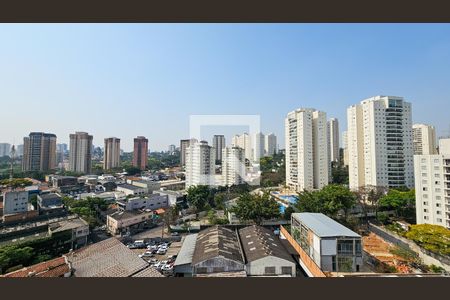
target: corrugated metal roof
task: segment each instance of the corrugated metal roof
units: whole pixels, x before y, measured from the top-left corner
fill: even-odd
[[[239,235],[242,243],[242,247],[244,251],[247,261],[250,262],[263,258],[270,256],[277,257],[283,259],[292,263],[295,263],[290,255],[279,240],[272,231],[266,228],[259,226],[254,225],[243,228],[239,230]]]
[[[198,233],[197,240],[192,260],[192,264],[196,264],[209,259],[220,257],[238,262],[243,263],[243,258],[238,237],[235,231],[225,227],[219,226],[212,226],[212,227],[205,229]]]
[[[187,264],[191,264],[192,262],[192,258],[194,253],[197,237],[198,234],[190,234],[185,237],[181,248],[179,252],[175,261],[174,266],[177,266]]]
[[[340,236],[357,237],[361,237],[360,235],[351,230],[337,222],[325,215],[320,213],[293,213],[292,216],[299,221],[305,225],[319,237],[335,237]]]

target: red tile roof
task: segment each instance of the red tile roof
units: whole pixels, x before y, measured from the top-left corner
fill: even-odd
[[[6,274],[0,277],[63,277],[66,273],[70,272],[69,266],[64,257],[59,257],[54,259],[44,262],[37,264],[15,271]]]

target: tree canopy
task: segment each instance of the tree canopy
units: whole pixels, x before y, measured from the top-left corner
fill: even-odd
[[[311,212],[322,213],[332,217],[336,217],[339,211],[343,210],[345,214],[356,204],[356,197],[346,186],[333,184],[324,187],[320,190],[314,191],[304,191],[299,194],[299,199],[294,205],[295,209],[301,212]]]
[[[0,185],[8,186],[14,188],[30,186],[32,185],[32,181],[22,178],[14,178],[10,179],[6,179],[0,180]]]
[[[269,193],[265,193],[262,195],[256,195],[248,193],[244,193],[237,200],[235,205],[229,210],[232,212],[241,220],[246,221],[252,221],[259,225],[263,220],[267,220],[280,217],[279,204],[275,200],[271,199]]]
[[[415,191],[414,189],[403,191],[396,189],[391,189],[388,193],[379,199],[379,205],[381,209],[394,210],[397,214],[399,216],[407,218],[414,218],[415,214]]]
[[[418,225],[411,225],[410,230],[406,233],[406,237],[412,240],[420,246],[430,251],[440,254],[448,256],[450,255],[450,230],[442,226],[437,225],[425,224],[420,224]]]

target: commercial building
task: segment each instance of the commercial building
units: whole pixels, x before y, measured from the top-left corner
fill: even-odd
[[[137,197],[126,199],[121,200],[117,200],[117,205],[123,210],[131,211],[132,210],[143,210],[148,209],[155,210],[161,208],[165,208],[169,206],[169,200],[167,195],[161,195],[156,193],[143,197]]]
[[[192,262],[193,274],[204,274],[226,272],[236,272],[245,270],[245,263],[243,253],[236,232],[232,229],[221,226],[213,226],[199,232],[197,236],[196,243],[192,258]]]
[[[277,138],[275,134],[273,133],[269,133],[271,134],[265,135],[264,154],[266,156],[272,156],[277,153]]]
[[[347,133],[348,137],[349,175],[350,188],[355,190],[361,187],[370,186],[395,187],[405,187],[412,188],[414,184],[413,147],[413,139],[411,117],[411,104],[401,97],[387,96],[377,96],[364,100],[359,104],[351,106],[347,109],[348,127]]]
[[[130,196],[128,195],[133,195],[135,196],[147,194],[148,192],[146,188],[128,184],[122,184],[117,186],[117,191],[125,193],[125,195]]]
[[[188,147],[192,144],[196,143],[197,141],[197,140],[193,138],[191,139],[180,140],[180,163],[182,167],[186,165],[186,151]]]
[[[244,149],[237,147],[225,147],[222,152],[222,185],[227,186],[238,185],[244,183],[245,174],[246,170],[245,165],[245,160]]]
[[[90,173],[92,168],[92,146],[93,136],[85,132],[77,132],[74,134],[70,134],[69,167],[69,171],[81,173]]]
[[[430,125],[422,124],[415,124],[412,126],[413,130],[413,145],[414,155],[420,155],[437,154],[436,134],[435,127]]]
[[[260,163],[260,158],[264,157],[265,151],[265,137],[263,133],[260,132],[253,134],[252,141],[253,161],[258,164]]]
[[[17,214],[20,213],[27,212],[28,210],[28,201],[29,197],[28,195],[28,191],[22,190],[16,190],[14,191],[5,191],[3,194],[3,215]]]
[[[0,157],[9,156],[10,156],[11,150],[11,145],[7,143],[0,143]]]
[[[73,176],[49,175],[49,181],[50,181],[53,187],[57,188],[73,186],[77,186],[78,184],[78,178]]]
[[[143,180],[145,179],[140,180],[128,179],[127,178],[127,183],[138,187],[145,188],[148,193],[150,193],[154,191],[158,191],[161,187],[161,183],[158,181]]]
[[[296,264],[291,255],[289,254],[281,243],[278,237],[276,237],[272,231],[264,227],[252,225],[239,230],[239,235],[243,250],[245,255],[246,263],[245,267],[247,276],[283,276],[296,277]]]
[[[297,191],[320,189],[328,184],[329,180],[329,168],[330,166],[328,157],[327,136],[327,124],[326,113],[318,110],[307,108],[303,108],[290,112],[285,119],[286,154],[286,183],[290,189]]]
[[[28,137],[24,137],[24,144],[22,164],[22,171],[48,171],[56,168],[56,135],[47,133],[37,132],[31,132]]]
[[[89,224],[84,220],[80,218],[73,218],[51,223],[48,226],[48,231],[50,236],[54,236],[60,234],[66,234],[71,237],[67,242],[71,242],[71,249],[77,249],[87,245],[87,242],[89,234]]]
[[[104,143],[105,141],[104,152],[104,163],[103,167],[105,170],[109,170],[120,166],[120,138],[111,137],[109,138],[105,138]]]
[[[215,169],[215,152],[213,147],[209,146],[206,141],[201,141],[190,145],[186,150],[186,188],[187,188],[193,185],[215,185],[214,179]]]
[[[235,135],[232,139],[232,146],[241,147],[244,151],[245,159],[252,161],[253,159],[253,152],[251,138],[249,134],[248,133],[244,133],[241,135]]]
[[[222,151],[226,146],[225,139],[224,135],[214,135],[213,138],[213,142],[212,144],[215,150],[215,156],[217,161],[222,161]]]
[[[192,264],[192,260],[194,252],[198,234],[191,234],[184,237],[183,243],[175,261],[174,266],[174,275],[177,277],[192,277],[193,273]]]
[[[121,235],[129,233],[133,233],[138,230],[144,229],[148,224],[152,223],[152,218],[153,214],[150,210],[148,211],[140,211],[132,210],[130,211],[117,211],[107,216],[106,224],[108,232],[109,232],[113,235]]]
[[[163,195],[167,195],[170,207],[171,206],[175,206],[173,205],[181,204],[185,203],[186,199],[186,195],[182,193],[177,191],[165,190],[162,190],[158,191],[158,194]]]
[[[63,206],[63,204],[62,199],[60,195],[56,193],[43,193],[37,196],[37,203],[39,207],[39,209],[46,210],[44,209],[59,208]]]
[[[134,139],[134,143],[133,160],[132,162],[134,167],[136,167],[140,169],[141,170],[145,170],[147,166],[148,152],[148,139],[142,136],[138,136],[138,137]]]
[[[414,155],[415,179],[416,207],[416,220],[417,224],[430,224],[443,226],[450,229],[450,149],[445,149],[445,144],[450,143],[450,139],[444,139],[439,141],[440,153],[431,155]]]
[[[340,147],[339,142],[339,123],[337,118],[330,118],[328,122],[327,123],[327,130],[328,144],[329,156],[330,162],[338,162],[339,160],[339,151]]]
[[[362,264],[362,251],[361,236],[321,213],[293,213],[291,216],[291,235],[304,253],[323,271],[328,272],[356,272],[360,271]],[[301,264],[308,263],[301,260]],[[308,268],[303,264],[304,269]]]

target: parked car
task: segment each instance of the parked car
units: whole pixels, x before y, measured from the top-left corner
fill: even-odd
[[[151,257],[153,256],[153,253],[149,251],[147,251],[144,253],[139,255],[140,258]]]
[[[168,249],[163,248],[159,248],[161,249],[158,249],[157,254],[163,255],[166,254],[167,250]]]
[[[173,232],[172,231],[171,236],[179,236],[179,233],[177,232]]]

